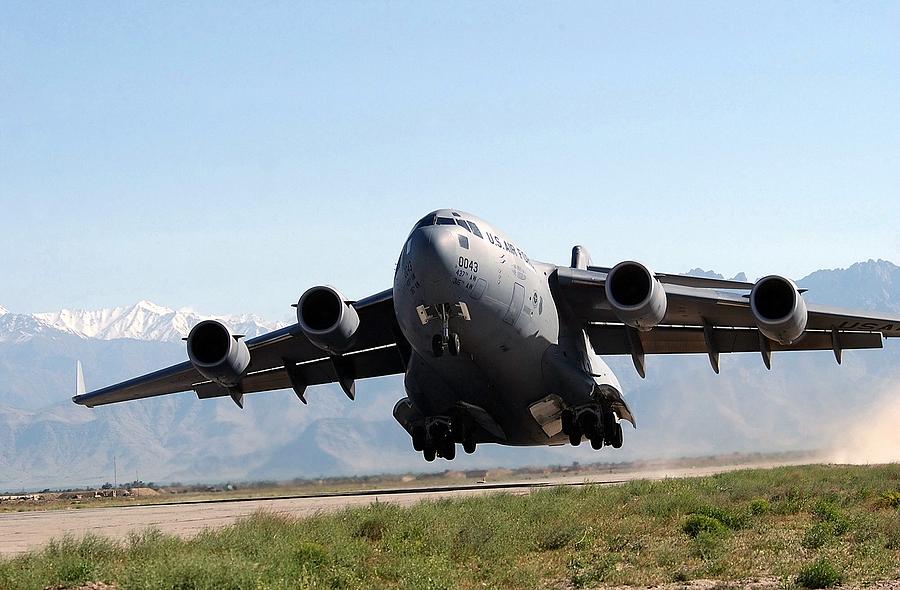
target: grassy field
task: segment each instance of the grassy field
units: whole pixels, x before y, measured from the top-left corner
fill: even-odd
[[[136,532],[125,544],[98,537],[57,540],[40,551],[0,562],[0,589],[35,588],[102,580],[124,589],[257,588],[584,588],[620,584],[643,585],[700,578],[739,579],[770,575],[781,577],[784,588],[900,578],[900,465],[869,467],[806,466],[732,472],[705,478],[658,481],[638,481],[619,486],[548,489],[521,496],[499,494],[458,500],[425,503],[406,509],[384,504],[298,520],[275,514],[259,513],[234,525],[184,540],[151,531]]]

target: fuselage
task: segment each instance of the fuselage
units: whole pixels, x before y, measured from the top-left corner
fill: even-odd
[[[548,378],[548,352],[555,352],[560,361],[568,363],[569,351],[574,365],[587,367],[587,373],[617,383],[605,365],[588,351],[580,327],[567,339],[566,317],[559,313],[550,281],[556,267],[531,260],[519,245],[486,221],[458,210],[439,210],[421,219],[404,243],[394,278],[394,304],[399,326],[414,352],[405,378],[408,397],[423,415],[438,415],[461,403],[483,408],[499,425],[504,434],[495,441],[519,445],[556,444],[566,440],[562,434],[536,419],[534,405],[551,395],[562,396],[568,404],[585,403],[590,399],[581,391],[564,391],[557,378]],[[449,328],[460,337],[461,351],[459,355],[434,355],[433,344],[443,327],[440,318],[434,316],[441,306],[462,311],[449,317]]]

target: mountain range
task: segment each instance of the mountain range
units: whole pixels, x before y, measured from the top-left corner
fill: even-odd
[[[88,388],[100,387],[185,359],[182,339],[193,324],[209,316],[186,309],[176,311],[143,300],[131,306],[100,310],[65,310],[49,313],[17,314],[0,307],[0,489],[40,488],[138,478],[159,481],[212,481],[459,468],[671,457],[735,451],[774,451],[818,448],[844,452],[844,460],[856,440],[875,447],[858,456],[863,460],[900,459],[899,423],[882,423],[900,410],[900,345],[888,341],[883,351],[848,351],[840,368],[829,353],[775,354],[773,371],[767,372],[757,354],[723,356],[721,376],[713,374],[704,355],[648,357],[648,379],[637,378],[629,358],[607,359],[621,380],[640,427],[627,430],[624,449],[595,452],[588,448],[510,448],[486,445],[452,463],[426,463],[411,448],[407,434],[391,418],[392,404],[404,394],[400,376],[361,381],[356,401],[351,403],[335,385],[312,388],[306,407],[287,391],[249,396],[242,412],[229,399],[201,400],[188,393],[92,409],[72,405],[75,360],[83,361]],[[868,260],[844,269],[818,270],[798,282],[811,302],[875,311],[900,313],[900,267],[883,260]],[[282,324],[248,316],[219,317],[236,331],[250,337],[275,329]],[[720,277],[715,272],[695,269],[689,273]]]
[[[238,334],[253,337],[283,326],[283,323],[266,321],[254,315],[224,316],[202,315],[187,309],[177,311],[143,300],[131,306],[97,310],[73,310],[65,309],[55,312],[27,314],[12,314],[0,305],[0,341],[24,341],[39,335],[57,336],[65,334],[102,340],[131,339],[164,342],[175,342],[186,336],[192,326],[203,319],[215,317],[224,321]]]

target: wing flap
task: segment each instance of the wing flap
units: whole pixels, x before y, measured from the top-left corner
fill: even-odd
[[[78,404],[89,407],[136,399],[141,399],[190,390],[192,385],[206,380],[188,361],[111,386],[74,396],[73,401]]]
[[[710,352],[703,327],[677,326],[660,326],[648,332],[638,332],[644,354],[705,354]],[[625,326],[620,324],[591,324],[585,328],[595,353],[601,355],[631,354],[633,350]],[[761,352],[759,331],[752,328],[712,328],[712,346],[719,353]],[[809,330],[793,345],[785,345],[775,342],[769,342],[772,351],[823,350],[833,350],[834,346],[831,331],[813,331]],[[839,332],[840,348],[844,350],[882,348],[882,338],[879,333],[863,332]]]
[[[401,373],[404,371],[404,364],[400,353],[396,345],[391,345],[341,356],[345,368],[353,379],[361,379]],[[295,364],[296,378],[300,380],[305,387],[339,381],[332,358],[326,357]],[[281,367],[248,375],[241,382],[241,392],[245,394],[280,389],[291,389],[292,383],[286,369]],[[228,391],[212,382],[205,382],[193,387],[199,398],[203,399],[231,395]]]

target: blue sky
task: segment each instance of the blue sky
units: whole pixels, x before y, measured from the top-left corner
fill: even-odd
[[[637,257],[661,272],[681,272],[697,266],[753,276],[776,272],[799,277],[813,270],[878,257],[900,261],[900,3],[673,3],[433,3],[425,2],[91,3],[5,2],[0,5],[0,239],[0,304],[20,312],[129,304],[143,297],[172,307],[191,306],[214,313],[253,312],[278,319],[310,284],[332,283],[354,298],[389,287],[394,263],[408,228],[426,211],[448,205],[471,211],[503,228],[535,258],[565,264],[573,243],[586,245],[599,265]]]

